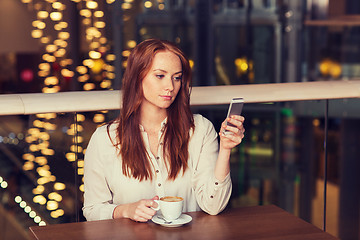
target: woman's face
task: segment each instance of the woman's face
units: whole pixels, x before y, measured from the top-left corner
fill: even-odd
[[[143,92],[144,98],[142,102],[142,107],[149,108],[165,109],[169,107],[174,101],[181,87],[182,77],[182,67],[181,62],[179,57],[173,53],[169,51],[162,51],[157,53],[154,57],[152,65],[149,71],[145,76],[142,82]]]

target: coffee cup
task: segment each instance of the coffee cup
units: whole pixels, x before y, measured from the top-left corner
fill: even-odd
[[[167,221],[171,221],[175,220],[180,217],[182,213],[183,203],[183,198],[181,197],[171,196],[167,196],[165,197],[161,197],[160,200],[153,200],[158,203],[158,207],[153,209],[157,211],[160,210],[163,216]]]

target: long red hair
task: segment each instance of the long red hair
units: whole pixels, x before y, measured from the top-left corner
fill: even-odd
[[[178,56],[182,65],[182,78],[181,87],[175,100],[167,110],[167,122],[164,134],[164,139],[163,152],[169,170],[169,174],[168,178],[174,180],[181,170],[185,172],[189,155],[188,150],[188,145],[190,137],[190,130],[194,128],[194,121],[190,106],[190,94],[192,77],[189,62],[184,53],[174,44],[167,41],[155,39],[149,39],[142,42],[135,47],[129,56],[126,69],[122,81],[122,107],[118,119],[117,136],[116,141],[112,143],[119,149],[119,153],[122,159],[123,174],[127,176],[142,180],[152,179],[151,165],[148,153],[146,151],[139,126],[140,122],[140,106],[143,99],[143,94],[142,81],[150,69],[154,58],[155,54],[162,51],[170,51]]]

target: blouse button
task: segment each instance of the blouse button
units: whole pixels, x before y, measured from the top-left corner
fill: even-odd
[[[218,182],[215,182],[215,185],[218,185]]]
[[[211,198],[213,198],[212,194],[210,197]]]
[[[158,183],[159,188],[161,185],[161,183]]]
[[[159,160],[161,158],[157,156],[156,159],[157,160]]]
[[[156,173],[159,173],[159,170],[156,170]]]

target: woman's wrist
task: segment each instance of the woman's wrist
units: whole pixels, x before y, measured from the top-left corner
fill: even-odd
[[[126,209],[126,205],[120,205],[116,206],[113,212],[113,219],[120,218],[128,218]]]

